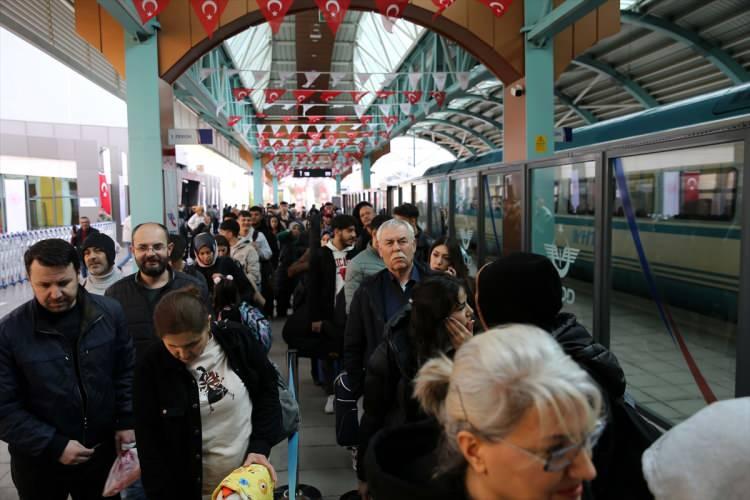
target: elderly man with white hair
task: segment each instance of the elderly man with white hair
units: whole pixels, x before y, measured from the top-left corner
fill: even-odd
[[[355,393],[359,393],[369,358],[382,339],[385,324],[410,301],[413,287],[431,273],[424,265],[415,261],[416,241],[413,227],[408,223],[397,219],[393,219],[382,223],[377,232],[378,250],[387,268],[364,280],[352,298],[344,336],[344,365]]]

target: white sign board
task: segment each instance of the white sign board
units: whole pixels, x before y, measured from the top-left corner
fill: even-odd
[[[7,215],[7,227],[6,232],[23,232],[28,230],[27,221],[26,186],[25,179],[12,179],[6,178],[4,181]]]
[[[170,145],[191,145],[200,144],[211,145],[214,143],[213,138],[213,129],[169,129],[168,134],[168,141]]]

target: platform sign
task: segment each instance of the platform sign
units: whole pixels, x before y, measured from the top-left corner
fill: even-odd
[[[571,127],[560,127],[555,129],[555,133],[554,138],[556,143],[565,143],[572,142],[573,136],[573,132]]]
[[[169,129],[168,134],[168,141],[170,145],[194,145],[198,144],[209,145],[214,145],[213,133],[213,129]]]
[[[546,153],[547,151],[547,140],[546,136],[542,135],[537,135],[535,139],[535,151],[538,153]]]
[[[332,177],[332,169],[295,169],[293,173],[293,177],[298,178],[328,177],[328,178]]]

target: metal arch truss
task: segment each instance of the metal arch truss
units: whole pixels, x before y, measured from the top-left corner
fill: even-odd
[[[502,131],[503,127],[502,123],[496,121],[490,118],[479,113],[474,112],[462,109],[447,108],[434,113],[437,114],[454,114],[474,119],[474,120],[481,121],[491,126],[499,131]]]
[[[561,91],[555,87],[554,93],[560,102],[569,108],[588,124],[592,124],[597,122],[598,120],[595,115],[591,112],[578,106],[569,96],[565,94]]]
[[[731,80],[735,85],[750,81],[750,73],[736,60],[724,50],[702,37],[697,33],[665,19],[647,14],[643,15],[628,11],[620,11],[621,22],[645,28],[668,37],[686,45],[706,58]]]
[[[609,64],[586,55],[581,55],[571,61],[577,65],[583,67],[611,78],[618,83],[645,108],[650,108],[658,106],[658,102],[642,87],[638,83],[622,74]]]
[[[479,153],[474,148],[468,145],[457,137],[451,134],[444,132],[442,132],[431,129],[419,127],[414,127],[412,131],[416,134],[432,134],[449,141],[457,147],[459,156],[461,152],[461,149],[465,149],[469,154],[471,156],[475,156]]]
[[[482,134],[466,126],[448,120],[432,118],[427,118],[417,123],[416,125],[423,124],[432,124],[454,128],[476,138],[484,144],[491,150],[496,148],[492,141]]]

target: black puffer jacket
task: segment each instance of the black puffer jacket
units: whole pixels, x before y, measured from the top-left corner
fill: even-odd
[[[14,310],[0,322],[0,439],[9,443],[11,454],[20,454],[57,461],[69,440],[77,440],[88,447],[113,439],[115,430],[132,429],[132,385],[134,357],[132,340],[126,329],[124,312],[117,302],[108,298],[90,294],[79,286],[77,302],[82,306],[81,331],[75,346],[65,336],[42,322],[39,312],[41,306],[33,299]]]
[[[136,368],[134,395],[137,440],[143,482],[148,498],[152,500],[200,500],[202,481],[202,433],[198,387],[193,377],[183,363],[169,353],[161,341],[151,345]],[[223,327],[212,322],[212,334],[226,355],[231,369],[235,371],[246,387],[252,403],[252,428],[247,453],[258,453],[269,456],[272,440],[279,435],[282,418],[277,385],[277,373],[266,356],[261,346],[243,326],[231,323]]]

